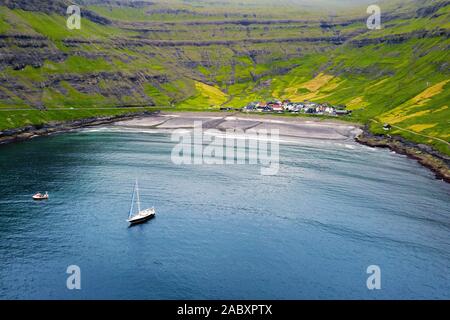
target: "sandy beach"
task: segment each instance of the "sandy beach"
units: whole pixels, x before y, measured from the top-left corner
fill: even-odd
[[[194,113],[183,112],[181,113],[163,113],[156,115],[138,118],[114,123],[115,126],[127,128],[156,129],[164,129],[193,128],[195,122],[201,121],[204,129],[233,130],[265,129],[269,130],[274,129],[279,129],[280,135],[292,137],[316,139],[339,140],[344,140],[353,139],[362,132],[361,128],[355,124],[351,124],[336,120],[327,120],[299,117],[282,117],[252,114],[246,114],[238,113],[234,114],[226,113],[212,113],[208,112]]]

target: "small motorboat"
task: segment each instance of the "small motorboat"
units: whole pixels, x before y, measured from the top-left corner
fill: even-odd
[[[34,197],[31,197],[35,200],[45,200],[49,199],[49,197],[48,192],[45,192],[45,194],[43,194],[39,192],[32,196]]]
[[[143,210],[141,210],[140,201],[139,189],[138,185],[138,181],[136,180],[132,195],[131,206],[129,214],[129,219],[128,217],[127,222],[131,225],[129,226],[134,225],[145,222],[155,216],[156,212],[155,208],[151,208]],[[133,214],[133,209],[134,205],[135,195],[137,195],[137,208],[138,210],[136,214]]]

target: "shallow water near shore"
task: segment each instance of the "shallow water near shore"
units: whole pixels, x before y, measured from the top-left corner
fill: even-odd
[[[450,185],[435,179],[432,173],[412,160],[386,150],[368,148],[350,141],[286,140],[280,147],[280,168],[277,176],[262,176],[257,165],[175,165],[169,160],[174,143],[167,132],[102,128],[33,139],[22,143],[0,146],[0,298],[7,299],[270,299],[363,299],[450,298]],[[134,180],[139,178],[143,206],[157,208],[157,217],[145,224],[129,228],[126,222]],[[381,267],[381,290],[368,291],[366,269],[370,264]],[[81,290],[68,290],[66,269],[70,264],[81,267]],[[50,191],[50,201],[34,203],[30,196],[37,191]]]

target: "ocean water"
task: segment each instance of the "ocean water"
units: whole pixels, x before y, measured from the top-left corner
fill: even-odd
[[[450,187],[414,161],[386,150],[374,149],[348,142],[302,140],[297,143],[283,143],[280,147],[280,168],[277,176],[262,176],[258,165],[174,165],[169,157],[174,144],[166,132],[129,132],[105,128],[38,138],[22,143],[0,146],[0,298],[7,299],[386,299],[450,299]],[[157,217],[145,224],[129,228],[126,222],[135,177],[140,181],[142,203],[144,207],[156,206]],[[81,271],[81,290],[68,290],[66,285],[68,265],[78,265]],[[368,290],[366,268],[375,264],[381,269],[381,290]],[[50,191],[50,201],[34,202],[30,196],[37,191]]]

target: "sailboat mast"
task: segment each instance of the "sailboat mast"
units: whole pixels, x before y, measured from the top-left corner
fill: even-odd
[[[129,213],[129,218],[131,218],[133,209],[135,194],[136,189],[136,185],[135,183],[133,190],[132,196],[131,205]]]
[[[136,179],[136,185],[137,201],[138,209],[138,213],[141,212],[140,202],[140,198],[139,191],[138,181]]]

